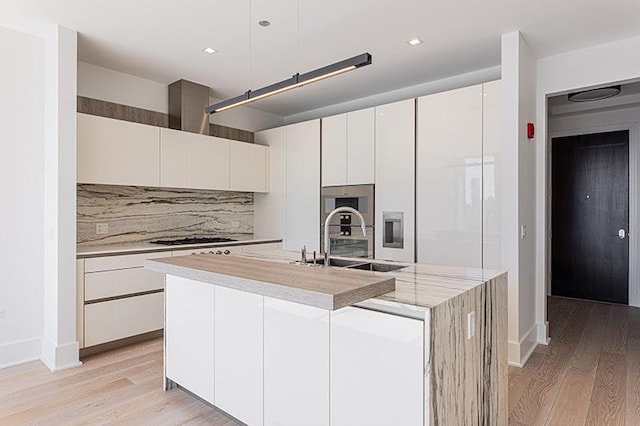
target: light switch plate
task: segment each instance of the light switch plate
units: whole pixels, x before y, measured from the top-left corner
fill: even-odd
[[[467,324],[467,337],[468,339],[472,339],[474,337],[475,333],[475,311],[474,311],[470,313],[469,312],[467,319],[468,319]]]
[[[96,234],[99,235],[107,235],[109,232],[109,227],[108,223],[97,223],[96,226]]]

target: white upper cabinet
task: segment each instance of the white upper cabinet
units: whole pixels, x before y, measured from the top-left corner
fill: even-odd
[[[286,126],[286,230],[284,242],[284,249],[297,251],[305,245],[309,251],[320,251],[320,127],[320,120],[314,120]]]
[[[422,263],[478,267],[482,267],[482,203],[483,149],[482,145],[483,125],[483,93],[482,84],[423,97],[418,99],[417,166],[418,262]]]
[[[483,84],[483,212],[483,268],[496,269],[501,269],[501,192],[502,134],[502,123],[501,80]]]
[[[119,185],[131,185],[157,187],[160,181],[159,160],[159,128],[152,126],[79,113],[77,117],[77,182],[82,183]]]
[[[347,185],[364,184],[374,184],[375,133],[375,108],[361,110],[347,113]]]
[[[160,182],[161,186],[166,187],[201,189],[224,190],[230,190],[229,179],[230,174],[229,163],[229,140],[170,129],[161,128],[161,134],[160,167],[161,171]]]
[[[322,186],[334,186],[345,185],[347,180],[347,113],[321,119],[322,121]]]
[[[255,143],[269,147],[267,164],[268,166],[267,193],[254,195],[254,234],[259,235],[270,235],[284,238],[286,226],[285,212],[286,208],[286,127],[281,127],[262,131],[255,133]]]
[[[234,191],[259,192],[267,192],[267,175],[268,147],[249,143],[235,142],[230,142],[230,189]]]
[[[365,184],[374,183],[375,130],[375,108],[370,108],[363,110],[351,112],[322,119],[322,186],[331,186]]]
[[[414,199],[415,177],[415,116],[414,99],[403,101],[376,107],[375,132],[375,257],[379,259],[414,262],[415,232],[415,203]],[[389,221],[386,225],[383,220],[385,213]]]

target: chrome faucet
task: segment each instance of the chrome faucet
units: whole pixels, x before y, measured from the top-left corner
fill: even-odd
[[[353,208],[344,206],[346,207],[339,207],[330,212],[327,217],[325,221],[324,238],[324,267],[328,267],[329,265],[330,244],[329,231],[329,224],[332,218],[336,213],[345,212],[355,214],[360,220],[361,224],[361,228],[363,232],[363,236],[366,236],[366,224],[364,219],[360,212]]]

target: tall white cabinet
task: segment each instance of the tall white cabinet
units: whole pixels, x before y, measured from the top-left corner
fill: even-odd
[[[411,99],[381,106],[375,107],[375,225],[375,257],[379,259],[413,262],[415,254],[415,118],[414,99]],[[401,244],[390,244],[384,240],[389,238],[386,227],[395,228],[402,238]],[[389,225],[384,222],[385,213],[388,219],[402,222]]]
[[[335,186],[365,184],[373,184],[375,179],[374,163],[375,155],[375,108],[368,108],[322,119],[322,186]]]
[[[270,146],[269,194],[256,194],[254,210],[255,221],[254,233],[258,235],[283,235],[283,249],[297,251],[306,246],[309,251],[319,251],[320,241],[320,119],[304,122],[256,133],[256,143]]]
[[[417,235],[417,258],[419,263],[424,263],[476,267],[499,267],[500,220],[499,215],[499,167],[501,143],[500,138],[500,82],[496,81],[426,96],[418,99],[417,122]]]

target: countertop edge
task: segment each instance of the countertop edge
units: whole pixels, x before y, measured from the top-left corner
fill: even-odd
[[[184,250],[191,250],[221,247],[241,246],[274,243],[282,243],[282,238],[258,238],[248,240],[228,242],[201,244],[196,244],[174,245],[170,246],[162,245],[145,247],[135,246],[128,248],[124,246],[92,250],[76,253],[76,259],[82,259],[98,257],[103,257],[136,254],[140,254],[160,252],[170,252]]]

